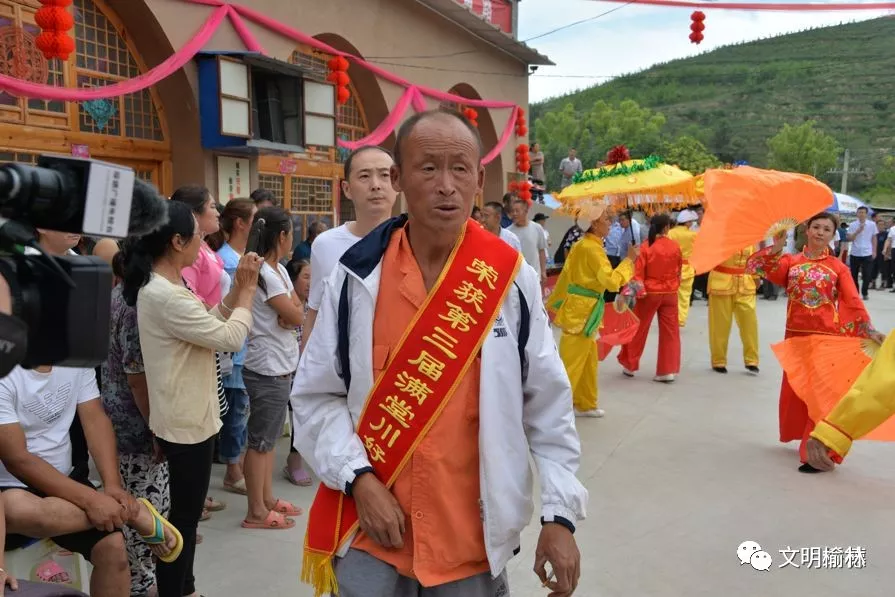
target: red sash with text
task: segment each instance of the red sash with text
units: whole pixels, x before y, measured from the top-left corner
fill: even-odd
[[[477,355],[495,320],[522,261],[521,253],[470,219],[438,279],[400,341],[390,360],[369,393],[356,430],[378,479],[390,489],[450,399]],[[358,516],[353,498],[321,484],[309,513],[301,579],[314,587],[316,597],[329,593],[339,594],[332,559],[338,549],[358,528]]]

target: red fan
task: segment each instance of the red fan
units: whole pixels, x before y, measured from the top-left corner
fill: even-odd
[[[614,302],[606,306],[601,326],[597,340],[599,360],[604,361],[614,347],[626,344],[632,340],[636,334],[639,326],[639,319],[627,305],[618,310]]]
[[[787,377],[788,381],[795,392],[807,405],[810,418],[815,422],[825,418],[845,395],[878,351],[880,345],[872,340],[855,337],[819,335],[811,335],[790,338],[771,346]],[[860,439],[882,441],[895,441],[895,416]]]

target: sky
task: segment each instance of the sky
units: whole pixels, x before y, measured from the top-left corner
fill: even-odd
[[[616,76],[642,70],[656,63],[703,53],[724,45],[770,37],[796,31],[878,17],[893,12],[867,11],[843,12],[754,12],[705,9],[705,40],[698,46],[688,41],[691,9],[628,5],[588,0],[523,0],[519,6],[519,39],[524,41],[556,28],[615,9],[612,13],[582,24],[527,42],[531,46],[552,59],[556,66],[541,66],[530,80],[530,99],[532,103],[605,82]]]

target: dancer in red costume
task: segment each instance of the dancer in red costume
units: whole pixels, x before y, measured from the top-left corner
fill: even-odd
[[[638,368],[654,315],[658,315],[659,325],[659,342],[655,381],[668,383],[673,382],[680,369],[681,350],[677,295],[681,280],[682,254],[679,244],[667,237],[672,221],[668,215],[660,214],[651,218],[648,245],[643,245],[636,261],[634,278],[624,293],[635,292],[639,296],[634,311],[640,322],[637,333],[631,342],[623,346],[618,358],[626,376],[633,377]]]
[[[838,217],[829,213],[819,213],[806,222],[807,242],[802,252],[797,254],[782,254],[786,238],[785,232],[776,236],[774,244],[752,255],[747,262],[747,272],[765,278],[775,284],[785,287],[788,298],[785,338],[816,334],[843,335],[881,338],[880,334],[872,327],[869,316],[847,266],[830,253],[829,245],[838,227]],[[806,405],[793,390],[784,373],[782,381],[779,403],[780,441],[785,443],[800,439],[800,472],[811,473],[819,471],[808,463],[806,443],[815,424],[809,417]]]

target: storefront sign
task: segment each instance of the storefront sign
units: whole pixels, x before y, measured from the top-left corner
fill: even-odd
[[[225,156],[217,156],[218,190],[218,201],[224,205],[232,199],[247,197],[249,193],[249,163],[248,159]]]
[[[284,159],[279,162],[278,167],[280,173],[284,175],[289,175],[294,174],[297,170],[297,161],[292,159]]]
[[[80,144],[73,144],[71,147],[71,155],[74,157],[85,158],[89,158],[90,154],[88,145]]]

